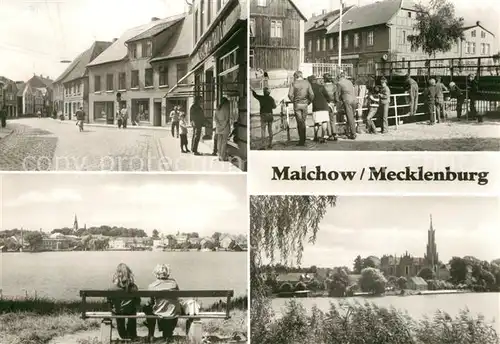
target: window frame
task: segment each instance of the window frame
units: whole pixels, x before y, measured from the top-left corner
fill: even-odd
[[[140,87],[140,83],[139,70],[132,70],[131,73],[131,89],[139,89]],[[137,84],[135,86],[134,83],[135,79],[137,82]],[[133,76],[136,75],[136,78]]]
[[[106,76],[106,91],[114,91],[114,74],[111,73],[107,73]],[[108,81],[112,80],[111,81],[111,82]],[[111,85],[111,89],[110,87]]]
[[[145,88],[150,88],[154,87],[154,73],[153,68],[145,68],[145,77],[144,82]],[[148,73],[150,73],[150,85],[148,82]]]
[[[374,31],[369,31],[367,34],[367,46],[374,46]]]

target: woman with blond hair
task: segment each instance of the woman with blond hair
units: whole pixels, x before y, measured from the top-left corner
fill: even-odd
[[[152,298],[145,312],[162,317],[162,319],[147,319],[148,335],[149,341],[153,341],[156,324],[158,321],[158,328],[162,333],[163,339],[168,340],[172,338],[175,329],[177,325],[178,320],[177,316],[181,313],[181,304],[177,298],[168,298],[163,299],[157,298]],[[156,280],[149,285],[148,290],[179,290],[176,280],[170,277],[171,271],[169,266],[165,264],[158,264],[153,271]]]
[[[118,290],[130,292],[138,291],[138,288],[134,281],[134,276],[130,268],[125,263],[120,263],[117,267],[112,280],[113,286],[110,290]],[[118,299],[108,298],[108,301],[111,305],[113,314],[118,315],[137,315],[137,308],[140,306],[141,300],[137,298],[123,299]],[[116,319],[119,336],[123,339],[133,339],[137,338],[137,333],[136,318],[119,318]]]

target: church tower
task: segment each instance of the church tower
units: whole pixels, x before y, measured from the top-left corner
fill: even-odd
[[[432,215],[430,215],[430,226],[428,230],[428,243],[427,243],[425,259],[427,265],[433,269],[433,271],[436,271],[439,263],[439,260],[437,251],[437,247],[435,239],[435,229],[433,228]]]
[[[76,214],[75,214],[73,227],[73,231],[76,233],[78,230],[79,229],[78,222]]]

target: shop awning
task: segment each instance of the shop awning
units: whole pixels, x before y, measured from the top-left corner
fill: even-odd
[[[164,98],[179,98],[192,97],[194,94],[194,85],[192,84],[187,85],[185,84],[177,84],[175,90],[166,94]]]

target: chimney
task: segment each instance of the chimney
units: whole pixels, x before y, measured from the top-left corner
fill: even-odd
[[[161,19],[157,17],[153,17],[152,16],[151,21],[157,21]]]
[[[117,38],[113,38],[112,41],[113,43],[117,41]]]
[[[322,10],[322,15],[325,15],[327,12],[327,10],[325,9]]]
[[[316,16],[316,13],[313,12],[312,14],[312,18]]]
[[[478,20],[476,23],[477,26],[480,26],[481,24],[480,20],[479,22]]]

